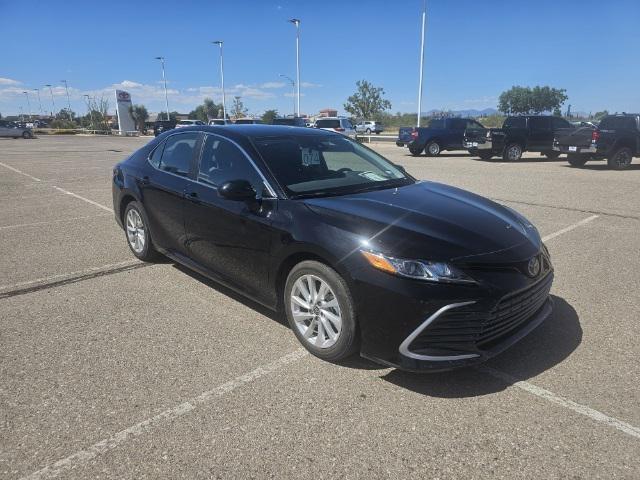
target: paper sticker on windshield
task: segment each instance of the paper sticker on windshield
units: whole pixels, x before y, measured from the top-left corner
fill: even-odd
[[[305,166],[316,165],[320,165],[320,153],[318,150],[314,150],[309,148],[302,148],[302,164]]]
[[[368,171],[358,174],[361,176],[368,179],[369,180],[376,181],[380,181],[387,180],[387,178],[373,172]]]

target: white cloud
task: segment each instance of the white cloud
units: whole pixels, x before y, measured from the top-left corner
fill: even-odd
[[[323,86],[323,85],[310,82],[301,82],[301,87],[306,88],[318,88]]]
[[[468,99],[464,100],[464,104],[471,105],[486,105],[490,104],[494,105],[497,101],[497,97],[493,96],[485,96],[480,98]]]
[[[259,88],[268,89],[276,89],[284,87],[286,84],[283,82],[265,82],[259,86]]]
[[[130,88],[130,89],[134,88],[143,87],[143,85],[139,83],[128,80],[125,80],[119,84],[122,88]]]
[[[0,77],[0,85],[20,85],[21,83],[22,82],[13,79]]]

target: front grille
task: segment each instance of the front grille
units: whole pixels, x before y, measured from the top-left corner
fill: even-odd
[[[491,311],[479,311],[476,304],[448,311],[438,318],[417,337],[410,346],[410,350],[415,351],[428,349],[435,351],[467,351],[488,350],[505,338],[515,330],[527,323],[544,304],[548,297],[553,279],[553,275],[549,273],[542,279],[526,289],[504,296]]]

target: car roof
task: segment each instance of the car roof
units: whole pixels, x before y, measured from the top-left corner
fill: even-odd
[[[332,133],[322,130],[305,127],[282,125],[252,124],[233,124],[222,127],[213,125],[201,125],[180,129],[180,133],[184,132],[193,131],[209,132],[214,133],[231,138],[238,137],[253,138],[273,136],[301,135],[314,136],[325,136]]]

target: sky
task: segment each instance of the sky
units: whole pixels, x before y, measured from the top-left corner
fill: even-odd
[[[28,90],[32,113],[40,110],[35,89],[39,87],[43,111],[51,111],[51,94],[44,84],[52,84],[56,110],[67,105],[62,78],[68,81],[72,110],[85,114],[84,95],[105,96],[115,110],[114,89],[129,90],[134,103],[144,104],[151,113],[165,110],[160,64],[154,57],[165,56],[170,110],[188,113],[207,96],[221,102],[219,51],[210,41],[223,39],[227,104],[238,94],[251,114],[258,115],[272,107],[282,114],[292,114],[294,100],[291,86],[280,74],[295,78],[295,28],[287,19],[300,18],[301,112],[313,114],[328,106],[344,113],[343,103],[355,90],[355,82],[363,78],[384,89],[386,98],[392,102],[391,112],[416,112],[422,0],[228,0],[80,1],[0,0],[0,30],[4,42],[0,52],[0,114],[10,115],[29,110],[23,91]],[[640,63],[637,56],[640,43],[640,0],[428,0],[424,74],[423,109],[480,109],[496,106],[498,94],[514,85],[547,85],[566,89],[573,111],[640,111]]]

